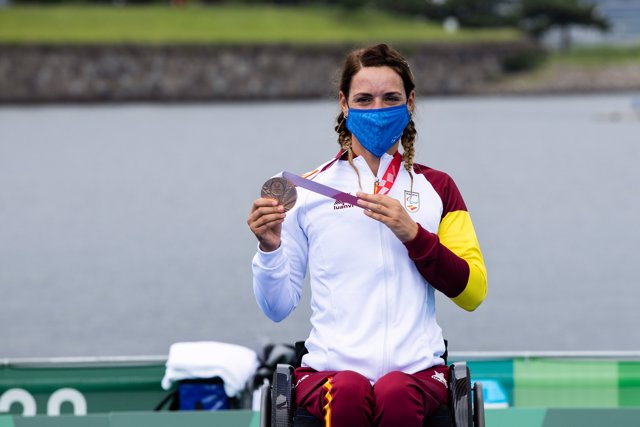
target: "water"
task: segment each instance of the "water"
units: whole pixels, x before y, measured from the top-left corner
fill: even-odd
[[[25,357],[165,354],[173,341],[220,340],[255,347],[266,341],[291,342],[305,337],[308,331],[308,295],[290,319],[274,325],[258,309],[252,295],[250,261],[257,245],[245,222],[250,206],[264,180],[283,169],[304,173],[338,151],[332,127],[337,105],[330,100],[309,102],[167,105],[4,107],[0,109],[0,357]],[[640,243],[640,197],[640,121],[631,109],[632,95],[429,99],[419,101],[417,161],[448,172],[457,182],[470,210],[489,272],[488,300],[474,313],[465,313],[443,297],[438,302],[439,320],[454,350],[640,350],[637,267]]]

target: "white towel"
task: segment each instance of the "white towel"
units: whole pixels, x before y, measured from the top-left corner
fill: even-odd
[[[184,379],[206,378],[219,377],[223,380],[226,394],[230,397],[239,396],[245,388],[246,384],[256,373],[259,363],[256,352],[243,346],[218,342],[205,341],[201,342],[187,342],[175,343],[171,345],[168,359],[166,363],[166,371],[161,383],[163,389],[167,390],[171,388],[174,382]]]

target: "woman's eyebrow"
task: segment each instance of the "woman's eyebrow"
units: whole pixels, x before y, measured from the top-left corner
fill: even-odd
[[[357,92],[353,94],[354,97],[359,96],[372,96],[372,94],[367,92]]]
[[[383,94],[381,95],[384,96],[395,95],[402,96],[402,92],[398,91],[389,91],[391,92],[386,92]],[[357,92],[353,94],[353,97],[360,96],[369,96],[373,97],[373,95],[371,93],[367,92]]]

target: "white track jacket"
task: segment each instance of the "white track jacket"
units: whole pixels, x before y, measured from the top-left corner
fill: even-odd
[[[253,259],[254,291],[257,303],[269,318],[277,322],[287,317],[297,305],[301,297],[306,271],[310,273],[312,329],[305,343],[309,352],[301,363],[318,371],[353,370],[365,376],[373,383],[390,371],[413,373],[444,363],[441,357],[445,350],[442,331],[436,320],[434,288],[442,292],[463,308],[473,311],[482,301],[486,293],[486,272],[474,230],[460,193],[448,174],[415,164],[413,191],[409,174],[402,166],[388,195],[400,201],[420,227],[416,238],[404,244],[383,224],[366,216],[361,208],[340,202],[298,187],[298,200],[283,222],[281,247],[267,254],[259,249]],[[354,195],[360,190],[356,173],[346,160],[339,160],[312,178],[316,181]],[[362,191],[373,192],[375,177],[362,157],[355,157],[354,162],[360,173]],[[378,172],[380,179],[393,157],[384,153]]]

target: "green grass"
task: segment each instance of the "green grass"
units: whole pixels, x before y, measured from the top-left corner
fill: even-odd
[[[589,66],[597,66],[607,64],[640,63],[640,43],[639,45],[623,46],[608,46],[586,47],[573,48],[571,51],[564,53],[556,53],[551,56],[551,61],[558,64]]]
[[[324,7],[224,6],[202,6],[194,5],[187,7],[151,6],[143,7],[79,6],[28,7],[8,7],[0,10],[0,43],[75,43],[79,44],[106,43],[147,43],[151,44],[168,43],[224,43],[233,44],[256,43],[288,43],[295,44],[350,43],[384,41],[392,43],[419,43],[429,41],[443,42],[516,40],[520,35],[514,30],[508,29],[465,31],[450,34],[443,31],[441,26],[410,18],[401,18],[370,10],[347,13],[339,9]]]

